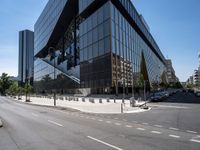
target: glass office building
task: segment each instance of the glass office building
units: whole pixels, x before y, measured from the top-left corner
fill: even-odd
[[[166,73],[165,59],[155,41],[150,33],[144,20],[137,12],[130,0],[62,0],[60,1],[50,0],[35,25],[35,48],[34,53],[35,57],[34,72],[34,83],[36,91],[41,92],[51,92],[55,90],[62,93],[81,93],[85,91],[89,93],[120,93],[125,90],[128,94],[132,89],[139,87],[139,83],[141,79],[146,82],[149,88],[155,83],[166,82],[165,71]]]
[[[29,84],[33,85],[33,75],[34,61],[33,57],[34,43],[34,33],[32,31],[28,30],[24,30],[19,32],[19,49],[18,66],[18,71],[19,85],[24,87],[25,83],[29,83]]]

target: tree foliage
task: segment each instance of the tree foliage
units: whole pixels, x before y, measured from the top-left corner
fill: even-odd
[[[12,84],[12,82],[9,78],[8,74],[4,73],[2,73],[2,75],[0,77],[0,93],[1,95],[5,95],[6,94],[6,90],[8,90]]]

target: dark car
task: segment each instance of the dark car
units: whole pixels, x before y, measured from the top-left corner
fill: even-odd
[[[199,91],[195,93],[195,96],[200,97],[200,91]]]
[[[160,93],[154,93],[150,98],[151,101],[154,102],[159,102],[163,100],[163,95]]]

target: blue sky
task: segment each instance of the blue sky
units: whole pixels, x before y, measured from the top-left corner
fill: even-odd
[[[151,29],[151,33],[159,46],[165,57],[172,59],[173,65],[175,69],[177,75],[181,81],[185,81],[192,74],[193,70],[198,67],[198,54],[200,51],[200,0],[132,0],[136,8],[144,17]]]
[[[185,81],[192,73],[194,69],[198,68],[198,59],[197,55],[200,50],[200,0],[132,0],[136,8],[144,17],[146,21],[151,29],[151,32],[156,41],[159,46],[165,57],[172,59],[173,65],[175,69],[177,75],[181,81]],[[11,75],[17,76],[18,68],[18,31],[25,29],[33,30],[33,26],[48,0],[1,0],[0,11],[0,17],[1,21],[0,28],[0,74],[5,71]]]

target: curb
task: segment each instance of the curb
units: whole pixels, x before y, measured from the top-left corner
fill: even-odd
[[[1,118],[0,121],[0,128],[4,126],[3,125]]]
[[[42,107],[49,108],[55,108],[59,110],[64,110],[65,112],[65,110],[73,112],[89,113],[90,114],[114,114],[112,115],[119,114],[129,114],[138,113],[145,112],[151,110],[151,109],[146,110],[142,109],[139,107],[137,107],[141,109],[134,111],[136,110],[132,111],[125,111],[124,113],[118,112],[105,112],[107,113],[101,112],[95,112],[84,110],[83,110],[76,108],[69,107],[55,106],[44,105],[31,103],[27,102],[28,103],[21,101],[17,101],[12,98],[6,97],[9,98],[11,100],[17,102],[15,103],[20,103],[30,105]]]

